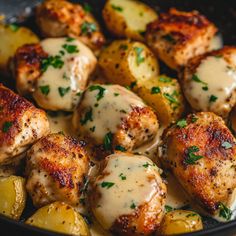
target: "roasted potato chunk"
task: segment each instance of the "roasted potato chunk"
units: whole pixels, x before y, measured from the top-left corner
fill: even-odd
[[[18,47],[19,47],[25,44],[36,43],[39,41],[39,38],[29,29],[25,27],[19,27],[15,25],[4,25],[0,24],[0,69],[4,72],[8,72],[8,65],[9,59],[13,57]]]
[[[132,235],[136,236],[141,235],[151,235],[158,227],[164,214],[164,207],[166,199],[166,186],[160,175],[161,171],[150,159],[144,156],[124,153],[119,153],[108,156],[103,163],[101,171],[92,185],[89,195],[91,207],[94,215],[100,224],[106,229],[117,235],[127,236]]]
[[[31,147],[31,149],[27,152],[26,163],[26,173],[27,179],[26,188],[31,197],[32,197],[33,203],[36,207],[40,207],[56,201],[62,201],[73,206],[79,206],[83,188],[88,172],[89,161],[86,153],[81,144],[76,140],[67,136],[57,133],[59,134],[51,134],[41,139]]]
[[[76,37],[94,51],[98,52],[104,44],[105,40],[104,36],[101,32],[100,27],[98,23],[91,14],[90,12],[84,10],[81,5],[77,4],[64,0],[45,0],[42,4],[38,5],[36,9],[36,21],[44,37],[63,37],[67,36],[72,37]]]
[[[38,210],[28,219],[27,219],[26,223],[37,227],[65,234],[83,236],[90,236],[90,233],[87,225],[82,216],[77,212],[70,206],[62,202],[55,202],[51,204],[43,207]]]
[[[194,110],[199,111],[210,111],[215,113],[225,118],[226,118],[233,107],[236,103],[236,59],[235,61],[236,53],[236,47],[225,47],[219,50],[214,51],[192,58],[187,65],[184,70],[183,77],[183,90],[188,101]]]
[[[196,231],[203,229],[203,226],[202,221],[200,215],[195,212],[191,211],[181,210],[175,210],[170,212],[166,213],[161,223],[160,229],[158,231],[157,235],[172,235],[179,234],[188,233]]]
[[[198,203],[210,214],[222,220],[230,220],[235,206],[236,174],[236,140],[221,118],[213,113],[207,112],[200,112],[202,113],[191,114],[185,119],[179,121],[165,132],[163,139],[162,152],[161,159],[164,165],[171,170],[177,179],[189,195]]]
[[[158,129],[158,121],[155,113],[152,108],[148,106],[135,94],[123,87],[118,85],[90,85],[85,92],[81,102],[74,113],[73,118],[73,125],[77,133],[81,135],[92,144],[96,155],[98,158],[102,158],[117,149],[131,151],[140,146],[153,139],[157,133]]]
[[[44,111],[37,108],[31,103],[22,97],[16,94],[12,91],[1,84],[0,85],[0,149],[0,165],[4,165],[9,164],[13,162],[18,159],[19,155],[25,152],[30,146],[44,135],[46,135],[49,131],[49,124],[48,120]]]
[[[107,27],[113,34],[119,37],[123,37],[130,38],[136,40],[144,40],[143,35],[145,33],[147,24],[157,19],[158,17],[155,11],[146,5],[138,1],[128,0],[108,0],[103,10],[103,17]]]
[[[147,43],[159,57],[162,60],[170,67],[174,69],[177,69],[182,66],[186,65],[189,59],[195,56],[202,54],[207,51],[212,39],[216,33],[217,29],[214,24],[207,20],[205,16],[196,11],[188,12],[182,12],[175,9],[171,8],[169,12],[160,14],[160,18],[157,20],[149,24],[147,28],[146,39]]]
[[[180,86],[177,80],[164,75],[160,75],[162,76],[154,77],[136,84],[133,89],[146,103],[154,109],[157,114],[157,117],[161,124],[168,125],[172,122],[178,120],[181,116],[184,110],[184,100]]]
[[[156,76],[159,72],[159,66],[157,60],[151,51],[143,44],[139,42],[131,42],[127,40],[118,40],[113,42],[113,43],[101,52],[99,59],[99,65],[106,78],[109,83],[117,84],[125,86],[130,86],[138,81],[147,79]]]
[[[25,180],[21,177],[12,175],[12,176],[4,178],[4,177],[0,178],[0,190],[1,194],[0,201],[0,213],[14,219],[18,220],[20,217],[24,209],[26,200]]]

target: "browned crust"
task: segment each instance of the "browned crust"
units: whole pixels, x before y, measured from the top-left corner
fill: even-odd
[[[197,11],[187,12],[179,11],[172,7],[169,12],[160,14],[159,19],[151,23],[147,27],[147,33],[150,34],[156,33],[160,31],[164,32],[163,36],[166,35],[170,35],[174,38],[175,42],[173,46],[176,50],[185,47],[185,44],[193,40],[197,37],[205,33],[208,27],[213,27],[215,32],[217,31],[216,27],[206,17],[202,15]]]

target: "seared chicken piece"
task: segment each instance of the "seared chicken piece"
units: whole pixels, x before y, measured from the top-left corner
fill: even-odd
[[[202,54],[206,52],[217,30],[213,23],[209,22],[203,15],[196,11],[188,12],[184,12],[171,8],[169,12],[160,14],[159,19],[149,24],[147,28],[146,39],[148,44],[159,57],[170,67],[174,69],[177,69],[182,66],[186,65],[189,59],[195,56]]]
[[[94,215],[99,222],[105,229],[109,230],[116,235],[149,235],[156,230],[159,225],[164,214],[164,206],[165,204],[167,191],[166,186],[160,175],[161,171],[150,159],[144,156],[124,153],[109,155],[103,163],[103,167],[98,176],[92,185],[90,195],[90,202],[92,211]]]
[[[45,109],[54,110],[62,110],[71,111],[76,106],[80,99],[80,95],[87,86],[88,78],[95,68],[97,60],[91,50],[79,41],[71,38],[61,38],[57,39],[45,39],[39,44],[24,45],[17,50],[14,60],[14,73],[19,93],[24,95],[31,92],[38,105]]]
[[[36,8],[36,21],[44,37],[63,37],[65,36],[76,37],[88,46],[95,51],[101,49],[105,42],[105,38],[101,32],[100,27],[92,15],[78,4],[74,4],[69,2],[65,0],[46,0]]]
[[[78,133],[83,135],[85,139],[91,140],[97,152],[97,156],[101,155],[100,158],[105,155],[116,149],[119,150],[126,150],[130,151],[153,139],[157,132],[158,128],[158,123],[157,118],[153,110],[149,107],[135,94],[125,88],[118,85],[90,85],[85,92],[81,102],[74,113],[73,124]]]
[[[0,165],[8,164],[14,162],[18,155],[19,155],[26,151],[30,145],[34,143],[44,135],[49,132],[49,124],[45,112],[35,107],[29,102],[1,84],[0,85]]]
[[[215,113],[223,117],[227,117],[230,111],[236,102],[236,47],[225,47],[219,50],[207,53],[203,55],[192,58],[187,65],[184,70],[183,77],[183,90],[185,94],[188,101],[194,110],[201,111],[210,111]]]
[[[236,140],[221,118],[213,113],[209,112],[202,112],[188,115],[187,120],[182,120],[167,130],[164,136],[163,142],[161,159],[165,166],[171,170],[183,187],[192,197],[196,201],[210,214],[217,217],[218,216],[223,220],[229,220],[231,216],[231,212],[235,207],[236,170]]]
[[[32,147],[27,153],[26,162],[26,171],[27,179],[26,188],[32,199],[35,206],[40,207],[56,201],[62,201],[73,206],[78,206],[80,201],[80,195],[81,195],[88,171],[89,159],[82,146],[79,142],[72,138],[59,133],[57,134],[51,134],[41,139],[35,144]]]

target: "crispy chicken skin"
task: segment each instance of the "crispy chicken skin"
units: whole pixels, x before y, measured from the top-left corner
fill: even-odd
[[[160,223],[164,214],[164,207],[166,200],[167,189],[165,184],[160,175],[160,170],[151,160],[144,156],[139,156],[127,153],[117,153],[107,157],[102,163],[100,173],[92,183],[89,198],[92,211],[99,222],[103,227],[110,231],[115,235],[135,236],[142,235],[150,235],[156,230]],[[105,183],[109,179],[114,185],[108,188],[103,188],[102,183]],[[107,203],[114,208],[110,208],[115,212],[109,212]],[[118,174],[121,172],[125,179],[121,179]],[[132,205],[129,199],[133,199],[136,204]],[[147,195],[150,195],[147,201]]]
[[[63,201],[73,206],[78,206],[81,193],[87,175],[89,162],[88,157],[80,143],[76,140],[62,134],[51,134],[41,139],[35,144],[32,147],[27,153],[26,162],[26,171],[27,179],[26,188],[31,197],[32,197],[33,203],[37,208],[56,201]]]
[[[0,165],[12,163],[17,155],[21,154],[26,151],[29,146],[34,143],[44,135],[49,132],[49,124],[48,120],[44,111],[36,108],[30,102],[16,94],[12,91],[1,84],[0,85],[0,149]]]
[[[187,64],[188,60],[193,57],[206,52],[210,44],[211,40],[217,31],[217,29],[214,24],[208,21],[205,16],[196,11],[188,12],[184,12],[171,8],[169,12],[160,14],[159,19],[149,24],[147,27],[146,39],[147,43],[160,58],[162,60],[171,68],[176,69]]]
[[[226,118],[233,107],[236,103],[236,47],[225,46],[221,49],[206,53],[202,55],[197,56],[191,59],[181,73],[181,80],[183,88],[184,93],[188,101],[194,110],[199,111],[209,111],[221,116],[221,117]],[[218,98],[215,102],[210,102],[208,97],[212,94]],[[199,69],[205,62],[204,71],[201,70],[199,75]],[[199,91],[195,93],[197,87],[204,87]],[[222,68],[222,61],[223,59],[225,64]],[[203,90],[205,85],[207,87],[207,91]],[[206,64],[209,59],[212,61],[208,64]],[[200,79],[200,83],[195,79]],[[224,78],[224,75],[229,76]]]
[[[40,44],[27,44],[29,45],[25,45],[18,48],[15,54],[13,64],[13,70],[14,78],[16,78],[16,86],[18,91],[21,95],[25,95],[29,93],[30,92],[34,92],[37,78],[42,74],[41,67],[42,60],[47,58],[48,54],[44,51]]]
[[[81,102],[74,113],[73,120],[73,125],[75,129],[79,133],[87,140],[90,140],[92,144],[97,157],[103,157],[111,153],[117,147],[130,151],[153,139],[158,131],[159,124],[155,113],[152,108],[148,106],[136,95],[122,86],[116,85],[91,85],[85,92]],[[93,88],[98,88],[102,91],[104,91],[103,97],[98,102],[96,99],[98,90],[93,90]],[[109,145],[104,145],[109,138]],[[107,149],[106,146],[110,146]]]
[[[105,38],[101,32],[98,24],[94,18],[90,13],[85,11],[79,4],[74,4],[69,2],[65,0],[46,0],[36,8],[36,21],[44,37],[62,37],[64,36],[77,37],[84,43],[94,50],[99,50],[103,46],[105,42]]]
[[[201,112],[199,113],[187,115],[187,125],[182,128],[177,125],[173,126],[166,131],[163,138],[162,153],[161,159],[164,165],[171,170],[186,191],[209,213],[215,216],[222,203],[230,208],[234,200],[233,193],[236,186],[236,141],[230,131],[226,126],[222,118],[210,112]]]

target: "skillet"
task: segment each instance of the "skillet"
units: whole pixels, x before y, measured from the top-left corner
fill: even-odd
[[[159,12],[166,11],[171,7],[175,7],[180,10],[191,10],[195,9],[198,10],[206,16],[217,25],[223,37],[224,45],[236,45],[236,0],[228,0],[226,1],[220,0],[161,0],[157,1],[153,0],[142,0],[147,4]],[[34,6],[38,4],[41,0],[0,0],[0,14],[4,14],[6,23],[16,23],[25,25],[31,28],[36,33],[38,33],[34,22],[33,13]],[[23,223],[24,219],[28,218],[34,210],[31,202],[29,202],[23,214],[21,221],[17,222],[0,215],[0,228],[3,235],[38,235],[42,236],[51,235],[61,235],[32,227]],[[204,230],[195,233],[185,234],[186,235],[198,236],[203,235],[236,235],[236,220],[223,224],[215,221],[207,217],[203,217],[204,226]],[[101,13],[105,0],[86,0],[92,7],[93,13],[101,24],[103,29],[105,28],[102,20]],[[162,72],[170,76],[176,76],[175,72],[171,71],[162,64],[160,65]],[[8,87],[14,88],[14,84],[7,82]],[[112,36],[107,32],[104,32],[109,39]],[[77,0],[76,2],[83,3],[83,0]]]

